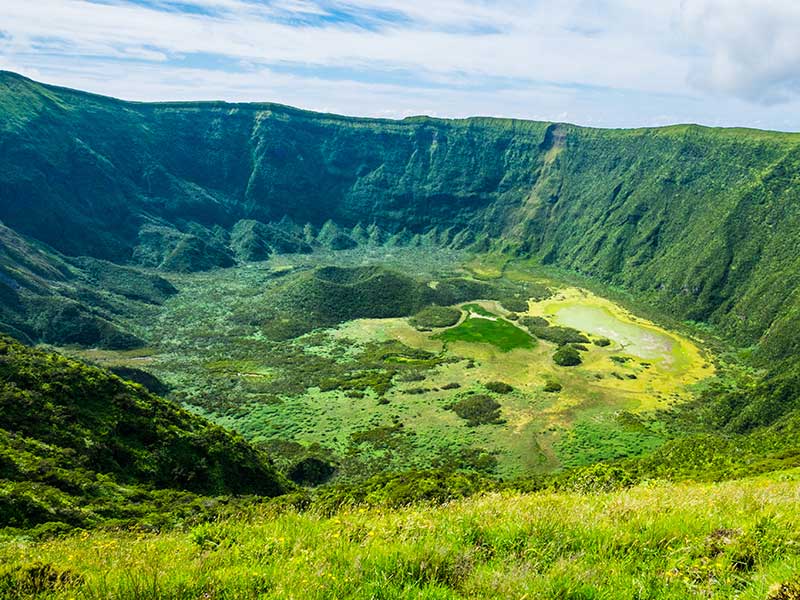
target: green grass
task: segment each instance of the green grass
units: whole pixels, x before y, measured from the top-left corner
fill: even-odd
[[[517,348],[533,348],[535,344],[535,339],[519,328],[505,320],[497,317],[491,317],[497,319],[470,317],[457,326],[437,334],[435,338],[448,343],[459,342],[489,344],[504,352],[508,352]]]
[[[408,248],[370,254],[361,249],[320,254],[271,256],[266,262],[228,270],[168,276],[179,292],[164,303],[160,318],[139,325],[138,331],[153,342],[146,356],[80,351],[82,356],[105,365],[137,367],[154,374],[171,389],[170,398],[265,447],[285,474],[304,458],[303,452],[285,454],[292,443],[319,449],[313,454],[338,465],[335,480],[357,480],[384,471],[436,468],[445,452],[489,452],[496,463],[494,474],[505,478],[557,468],[560,464],[554,445],[588,407],[603,406],[607,411],[634,410],[644,402],[656,403],[648,387],[655,381],[658,391],[680,389],[684,382],[679,376],[660,384],[661,370],[658,366],[634,383],[611,378],[609,356],[620,349],[593,347],[583,355],[585,365],[572,369],[556,367],[551,359],[556,347],[547,340],[537,341],[503,317],[501,293],[494,300],[484,294],[491,290],[542,291],[542,284],[527,288],[504,277],[476,286],[458,275],[465,256],[428,248]],[[455,305],[473,315],[466,327],[499,327],[501,335],[492,330],[487,343],[447,343],[434,335],[454,330],[418,331],[407,317],[359,320],[284,341],[269,340],[262,327],[282,288],[315,272],[342,284],[379,272],[368,267],[373,264],[383,265],[382,271],[413,272],[421,282],[437,282],[436,293],[483,299]],[[515,389],[502,397],[504,425],[474,428],[445,408],[466,392],[485,393],[490,382],[505,382]],[[403,443],[378,449],[374,444],[353,444],[353,434],[393,425],[402,422],[409,433],[397,439]],[[556,380],[564,387],[559,394],[544,391],[547,381]],[[508,334],[523,345],[506,352],[497,346],[508,342]],[[535,324],[544,326],[536,317],[523,316]],[[558,291],[558,284],[552,278],[547,285]],[[323,269],[334,263],[338,269]]]
[[[439,506],[424,504],[390,510],[365,507],[343,508],[333,513],[253,507],[234,518],[167,533],[81,532],[43,542],[17,540],[0,543],[0,594],[7,598],[100,599],[136,600],[213,598],[335,599],[410,598],[422,599],[513,598],[671,599],[700,598],[764,600],[772,589],[797,584],[800,567],[800,506],[797,471],[780,476],[715,484],[650,484],[610,493],[492,493]]]
[[[654,423],[655,427],[649,427],[634,416],[627,413],[620,413],[624,416],[593,415],[589,412],[579,420],[569,432],[565,434],[556,446],[562,464],[568,467],[589,465],[599,462],[637,456],[651,452],[660,446],[665,440],[657,430],[660,423]]]

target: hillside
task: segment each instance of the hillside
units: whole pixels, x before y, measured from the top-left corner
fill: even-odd
[[[794,471],[775,478],[761,478],[718,484],[670,484],[655,482],[626,490],[588,495],[576,493],[492,494],[454,501],[443,506],[426,504],[389,509],[346,508],[332,513],[281,511],[273,507],[181,531],[158,534],[88,532],[42,543],[25,541],[0,547],[0,592],[15,598],[222,598],[329,599],[408,598],[446,599],[487,598],[654,599],[702,598],[754,600],[793,600],[800,591],[800,547],[798,473]]]
[[[240,438],[104,370],[88,366],[48,352],[32,349],[3,336],[0,340],[0,523],[2,527],[27,528],[46,523],[55,526],[83,526],[116,520],[121,523],[160,516],[165,523],[184,508],[188,514],[200,510],[199,497],[244,494],[274,496],[285,492],[288,487],[263,455]]]
[[[68,256],[85,255],[118,263],[181,271],[223,267],[276,252],[306,252],[314,244],[338,248],[360,243],[403,244],[421,235],[441,245],[500,251],[584,274],[596,280],[623,287],[680,318],[711,323],[739,346],[759,344],[763,359],[790,356],[797,352],[799,220],[797,182],[800,136],[749,130],[724,130],[687,126],[634,130],[596,130],[568,125],[479,118],[451,121],[419,117],[400,121],[348,118],[308,112],[274,104],[183,103],[153,104],[130,103],[40,84],[10,73],[0,73],[0,220],[17,233],[39,241]],[[19,279],[14,264],[3,268],[3,281]],[[6,331],[18,332],[15,322],[5,322]]]
[[[379,120],[314,113],[276,104],[134,103],[42,84],[0,71],[0,598],[722,598],[796,600],[800,595],[800,360],[800,135],[691,126],[616,131],[490,118]]]

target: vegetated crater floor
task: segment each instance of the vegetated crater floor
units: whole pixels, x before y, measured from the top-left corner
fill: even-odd
[[[397,340],[411,347],[468,359],[440,366],[426,377],[423,393],[407,395],[409,389],[419,389],[419,383],[406,384],[388,393],[390,412],[399,413],[404,423],[426,441],[431,451],[462,443],[464,438],[498,456],[498,471],[505,475],[517,475],[527,470],[549,469],[564,464],[585,464],[601,458],[634,455],[656,447],[661,441],[661,424],[653,418],[656,410],[665,410],[689,397],[691,386],[715,374],[709,355],[690,339],[636,316],[611,301],[579,288],[560,288],[551,299],[529,303],[529,310],[519,316],[544,316],[554,324],[577,328],[591,339],[609,339],[610,345],[583,344],[582,365],[560,368],[551,358],[557,347],[556,343],[535,339],[535,346],[505,350],[487,341],[441,341],[442,331],[420,332],[403,319],[358,319],[336,329],[336,336],[359,340]],[[464,391],[485,392],[483,383],[500,380],[515,389],[498,397],[505,423],[467,427],[442,407],[449,395],[440,391],[450,383],[459,383]],[[479,305],[511,327],[516,327],[498,301],[477,301]],[[550,381],[561,385],[559,392],[544,391]],[[465,312],[465,320],[492,318]],[[463,321],[449,330],[463,326]]]
[[[667,439],[659,413],[691,398],[694,385],[715,374],[711,355],[696,341],[660,326],[599,295],[517,268],[511,281],[502,275],[490,280],[473,279],[466,256],[427,249],[395,249],[390,253],[354,250],[299,257],[280,256],[247,266],[171,278],[181,293],[166,303],[162,313],[142,326],[141,335],[152,341],[150,353],[82,353],[97,362],[143,368],[170,386],[172,398],[267,447],[282,466],[310,452],[335,462],[340,477],[355,478],[386,470],[459,465],[506,477],[646,453]],[[291,318],[291,313],[268,313],[292,278],[331,265],[359,274],[367,266],[414,274],[420,289],[404,281],[402,290],[410,297],[458,283],[467,290],[489,281],[505,290],[549,289],[549,297],[518,297],[512,313],[507,302],[476,297],[450,305],[462,313],[454,326],[421,328],[411,315],[386,318],[355,318],[285,339],[268,339],[271,323]],[[560,342],[547,340],[563,328],[585,341],[570,344],[581,358],[577,366],[560,366],[552,360]],[[360,287],[364,279],[336,270],[337,282]],[[477,413],[464,415],[455,405],[466,399]],[[528,327],[544,318],[546,331]],[[375,278],[382,285],[395,278]],[[519,289],[520,281],[535,287]]]

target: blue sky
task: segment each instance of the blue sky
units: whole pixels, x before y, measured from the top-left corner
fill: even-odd
[[[482,115],[565,121],[604,127],[645,126],[684,122],[800,131],[800,3],[793,0],[437,0],[1,0],[0,5],[0,67],[44,81],[134,100],[220,99],[234,101],[275,101],[320,111],[397,118],[419,114],[452,117]]]

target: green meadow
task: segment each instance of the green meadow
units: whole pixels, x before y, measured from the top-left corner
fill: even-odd
[[[229,270],[170,277],[179,294],[166,301],[161,316],[151,322],[133,321],[131,327],[153,341],[149,352],[82,351],[73,353],[107,366],[146,369],[172,390],[169,397],[264,447],[284,470],[311,455],[334,466],[333,481],[357,480],[386,470],[423,469],[456,463],[493,476],[514,477],[605,460],[633,457],[652,451],[673,435],[664,424],[671,410],[692,398],[698,383],[715,377],[714,357],[700,342],[661,327],[600,296],[524,267],[507,276],[475,279],[468,255],[418,248],[368,254],[361,249],[299,256],[287,255]],[[497,404],[498,417],[479,423],[460,417],[450,408],[475,396]],[[558,366],[553,357],[566,343],[579,358],[578,366]],[[299,292],[314,299],[315,311],[285,300]],[[494,382],[509,386],[502,395],[486,387]],[[394,275],[414,265],[415,279]],[[282,331],[298,331],[300,336],[284,339]]]
[[[20,540],[0,545],[0,597],[13,598],[155,600],[224,599],[469,599],[490,598],[671,599],[702,598],[754,600],[793,600],[800,589],[800,500],[797,470],[780,475],[714,484],[672,484],[656,481],[623,490],[585,494],[573,492],[488,493],[439,505],[425,504],[395,508],[356,506],[324,511],[261,506],[220,520],[163,533],[140,531],[80,531],[44,542]]]

